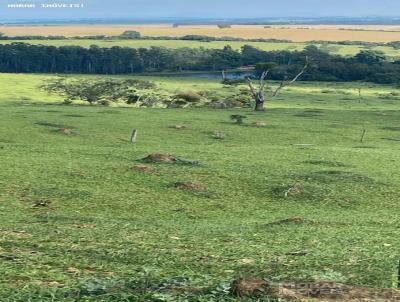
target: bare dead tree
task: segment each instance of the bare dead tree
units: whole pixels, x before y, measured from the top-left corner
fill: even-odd
[[[251,93],[255,102],[255,111],[263,111],[264,109],[265,95],[265,88],[266,84],[265,80],[269,73],[269,70],[265,71],[264,71],[260,77],[258,89],[255,88],[250,78],[247,78],[247,79]]]
[[[264,104],[266,100],[265,98],[265,94],[267,84],[266,80],[270,72],[270,68],[262,73],[260,77],[259,82],[258,89],[254,86],[250,78],[247,78],[248,83],[252,96],[255,101],[255,111],[264,111]],[[290,81],[282,80],[279,86],[274,90],[271,87],[269,90],[271,93],[270,98],[274,98],[274,97],[278,96],[282,89],[296,82],[305,72],[308,67],[309,63],[308,57],[306,57],[306,63],[297,75]]]

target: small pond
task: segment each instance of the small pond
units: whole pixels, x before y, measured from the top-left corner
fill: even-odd
[[[185,78],[195,78],[214,79],[222,79],[222,73],[212,72],[195,72],[191,73],[189,72],[185,72],[183,73],[178,73],[160,74],[156,76],[160,76],[176,77]],[[227,71],[229,72],[225,72],[225,78],[228,79],[244,79],[248,77],[254,76],[254,71]]]

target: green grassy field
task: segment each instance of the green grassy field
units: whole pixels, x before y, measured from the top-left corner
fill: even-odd
[[[298,42],[288,43],[260,42],[223,41],[204,42],[196,41],[172,40],[86,40],[82,39],[76,40],[69,40],[0,40],[0,44],[7,44],[17,42],[56,46],[74,46],[78,45],[84,47],[89,47],[92,45],[97,45],[101,47],[111,47],[116,46],[138,48],[143,47],[147,48],[153,46],[159,46],[171,48],[177,48],[184,47],[197,48],[201,47],[213,49],[222,49],[224,46],[229,45],[235,49],[239,49],[244,45],[248,44],[266,51],[281,50],[289,50],[291,51],[304,49],[310,43],[302,43]],[[360,50],[371,49],[381,51],[390,57],[400,57],[399,51],[392,47],[386,46],[367,47],[360,45],[350,45],[327,44],[323,45],[318,45],[329,52],[347,56],[348,55],[356,55]]]
[[[217,110],[209,109],[146,109],[76,105],[72,106],[60,105],[61,99],[41,92],[36,86],[48,76],[0,74],[0,117],[0,300],[5,302],[30,301],[243,301],[226,292],[231,281],[241,276],[259,276],[277,281],[322,280],[389,288],[395,286],[399,256],[399,196],[400,124],[399,98],[394,87],[370,85],[363,89],[363,100],[359,102],[355,84],[318,84],[300,83],[291,87],[279,98],[268,104],[266,113],[255,113],[248,109]],[[150,78],[167,90],[225,90],[217,81],[167,78]],[[198,166],[166,164],[147,164],[154,172],[146,173],[131,169],[150,153],[166,153],[201,162]],[[174,187],[174,182],[189,181],[203,184],[206,188],[200,191],[181,190]],[[231,113],[247,115],[244,125],[235,125],[230,120]],[[133,127],[139,130],[138,143],[132,146],[129,141]],[[215,130],[226,134],[224,141],[213,138]],[[59,133],[59,128],[72,128],[72,136]],[[252,125],[261,120],[268,125],[260,129]],[[363,144],[359,140],[364,127],[367,133]],[[185,130],[174,129],[175,124],[187,125]]]

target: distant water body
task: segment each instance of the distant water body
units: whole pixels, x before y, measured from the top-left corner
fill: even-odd
[[[156,76],[160,76],[177,77],[184,78],[194,78],[213,79],[221,79],[223,78],[222,73],[204,72],[196,72],[190,73],[186,72],[184,73],[179,73],[159,74]],[[225,78],[228,79],[245,79],[245,78],[254,76],[254,71],[236,71],[232,72],[225,72]]]

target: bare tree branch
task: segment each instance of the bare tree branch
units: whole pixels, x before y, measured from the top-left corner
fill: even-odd
[[[248,84],[251,92],[254,98],[255,97],[257,96],[257,93],[254,87],[250,78],[247,78]]]
[[[285,82],[284,80],[281,82],[277,89],[273,92],[272,97],[276,97],[283,88],[292,84],[298,80],[305,72],[308,67],[309,63],[308,57],[306,57],[306,62],[304,66],[298,74],[290,81]]]
[[[263,95],[265,88],[266,84],[265,80],[267,77],[270,71],[271,70],[267,70],[262,73],[262,74],[259,81],[259,87],[258,92],[255,88],[250,78],[247,78],[248,84],[251,91],[254,97],[256,97],[260,95],[262,93]]]
[[[265,87],[267,83],[265,80],[267,77],[270,71],[271,70],[267,70],[263,72],[260,78],[260,81],[259,94],[263,96],[265,91]]]

